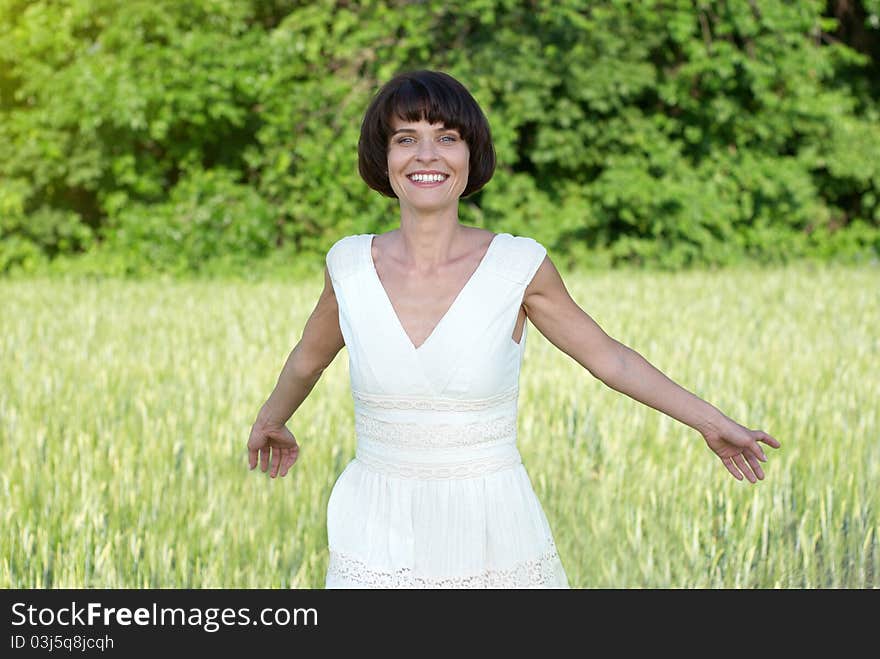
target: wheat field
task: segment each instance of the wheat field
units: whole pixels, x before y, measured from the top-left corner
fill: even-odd
[[[732,478],[694,430],[605,386],[531,327],[520,382],[519,445],[527,471],[547,515],[571,585],[576,588],[878,588],[880,582],[880,268],[797,265],[768,269],[742,268],[684,273],[610,272],[565,275],[572,296],[610,335],[639,352],[667,375],[744,425],[765,430],[783,443],[778,451],[766,447],[765,480],[753,485]],[[321,275],[305,281],[251,283],[37,279],[0,282],[0,588],[321,588],[326,568],[326,504],[334,481],[354,454],[355,442],[346,350],[342,351],[288,424],[303,449],[288,477],[273,480],[247,468],[246,442],[255,416],[271,389],[320,292]]]

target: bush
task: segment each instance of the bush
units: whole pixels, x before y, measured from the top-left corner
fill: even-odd
[[[87,255],[82,265],[131,275],[155,272],[203,274],[250,266],[272,252],[319,269],[328,246],[347,233],[384,231],[399,224],[397,204],[367,189],[357,174],[356,146],[362,114],[377,87],[401,69],[444,69],[469,86],[491,121],[499,162],[496,178],[480,193],[462,202],[460,219],[479,226],[533,236],[545,244],[564,265],[680,267],[729,264],[744,258],[781,262],[794,258],[872,258],[880,238],[880,69],[880,3],[868,2],[686,2],[610,0],[533,3],[499,0],[446,3],[139,2],[0,0],[0,272],[37,270],[60,258]]]

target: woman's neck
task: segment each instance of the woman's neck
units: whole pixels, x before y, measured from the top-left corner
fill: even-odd
[[[457,207],[434,212],[416,212],[411,209],[401,209],[401,217],[398,249],[402,252],[401,256],[410,261],[412,265],[429,268],[439,264],[448,263],[460,249],[459,244],[463,228],[458,219]]]

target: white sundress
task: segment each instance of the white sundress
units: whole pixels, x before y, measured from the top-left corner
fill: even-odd
[[[325,258],[338,304],[340,326],[349,355],[351,391],[354,400],[356,453],[335,482],[328,501],[327,526],[329,557],[325,588],[569,588],[546,516],[532,486],[517,447],[518,378],[526,341],[525,326],[519,344],[511,338],[525,291],[547,252],[534,238],[497,233],[479,265],[425,342],[416,349],[402,326],[375,269],[371,253],[373,234],[347,235],[332,246]]]

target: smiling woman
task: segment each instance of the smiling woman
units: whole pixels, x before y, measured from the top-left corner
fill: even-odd
[[[407,155],[412,156],[414,148],[436,145],[444,153],[456,158],[464,157],[466,165],[461,198],[479,191],[493,176],[496,160],[489,124],[478,104],[464,86],[450,76],[440,72],[420,71],[399,76],[384,86],[365,113],[358,145],[359,172],[370,187],[387,196],[399,198],[401,188],[393,183],[394,171],[391,159],[395,158],[398,163]]]
[[[565,588],[569,585],[550,527],[517,448],[519,374],[526,343],[527,316],[549,341],[606,384],[698,430],[734,477],[755,482],[765,476],[758,462],[766,459],[757,442],[779,447],[779,442],[761,431],[747,429],[675,383],[626,346],[612,339],[571,299],[544,246],[531,238],[464,226],[458,221],[459,198],[480,190],[492,177],[496,163],[488,122],[471,94],[458,82],[442,72],[420,71],[398,75],[381,89],[365,113],[358,148],[360,173],[370,187],[398,201],[401,227],[383,234],[365,233],[339,238],[327,252],[324,290],[269,399],[260,410],[248,441],[249,465],[283,477],[298,459],[299,445],[285,424],[341,349],[347,346],[357,439],[356,454],[333,485],[326,512],[329,553],[326,587],[504,587]]]

